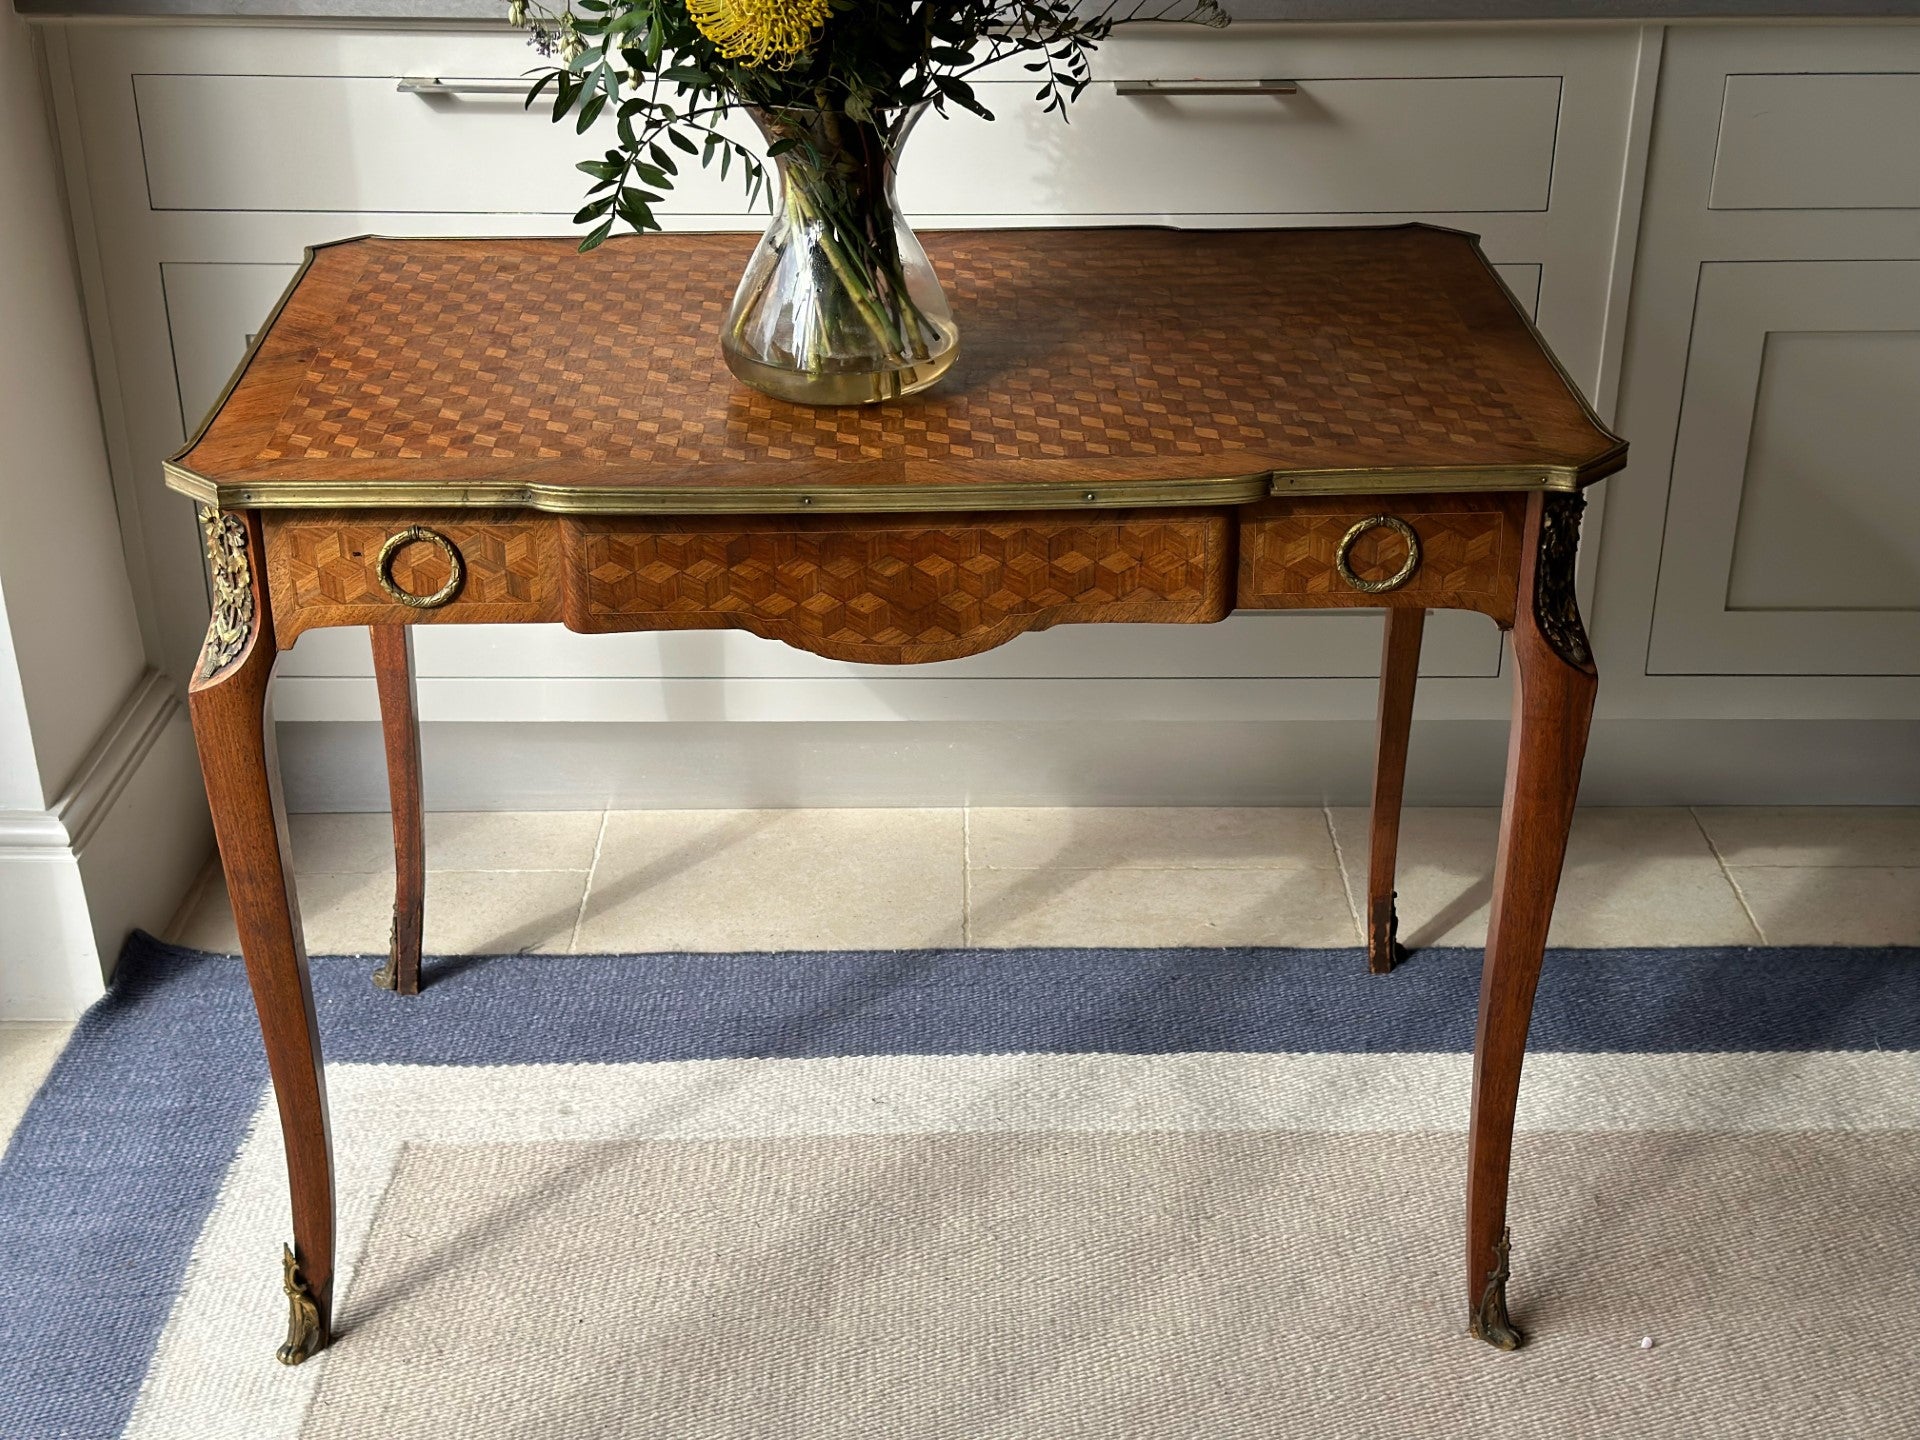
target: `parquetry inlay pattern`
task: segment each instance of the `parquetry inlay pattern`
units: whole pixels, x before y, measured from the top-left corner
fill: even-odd
[[[1429,283],[1407,256],[1429,233],[1384,230],[1375,244],[1327,233],[1184,237],[1175,271],[1164,239],[1147,232],[1090,231],[1016,244],[977,234],[935,237],[932,248],[963,320],[962,361],[936,391],[906,402],[861,409],[814,409],[779,402],[735,386],[721,367],[715,335],[745,253],[741,236],[672,237],[672,250],[642,242],[576,255],[570,245],[492,249],[483,243],[372,241],[366,267],[321,336],[306,374],[257,459],[559,459],[668,465],[862,459],[936,460],[1169,458],[1241,451],[1374,451],[1436,465],[1501,447],[1540,448],[1528,410],[1481,364],[1445,287]]]
[[[1280,515],[1250,523],[1242,532],[1242,604],[1284,603],[1287,597],[1323,596],[1348,597],[1361,606],[1415,600],[1436,606],[1470,597],[1502,598],[1502,608],[1510,611],[1513,580],[1510,570],[1512,534],[1498,512],[1396,512],[1389,500],[1379,511],[1325,510]],[[1397,514],[1414,529],[1421,543],[1421,564],[1405,585],[1388,596],[1368,596],[1354,590],[1337,573],[1334,562],[1337,548],[1350,526],[1369,513]],[[1395,573],[1406,557],[1405,543],[1390,529],[1379,527],[1363,533],[1350,552],[1350,566],[1362,579],[1383,579]]]
[[[675,622],[733,624],[819,653],[878,661],[902,658],[877,652],[918,646],[960,655],[1057,619],[1174,620],[1219,618],[1228,603],[1227,521],[1217,515],[1125,521],[1034,521],[942,526],[906,525],[760,530],[627,527],[583,530],[578,559],[585,600],[581,629],[644,621],[647,628],[673,628]]]
[[[423,518],[458,546],[467,574],[459,595],[442,610],[408,611],[379,587],[376,560],[386,539],[422,517],[332,513],[268,522],[267,546],[277,632],[283,645],[305,629],[313,626],[447,619],[492,623],[557,618],[559,588],[556,526],[538,521],[478,523],[455,515],[435,514]],[[411,594],[432,594],[448,579],[448,563],[436,547],[423,542],[404,547],[395,556],[391,571],[396,584]]]

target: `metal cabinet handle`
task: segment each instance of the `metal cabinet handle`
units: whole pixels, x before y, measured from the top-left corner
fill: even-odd
[[[439,532],[425,526],[413,525],[391,536],[382,547],[376,565],[376,577],[382,589],[402,605],[416,609],[435,609],[450,603],[463,587],[465,568],[460,553],[451,540]],[[449,567],[449,579],[436,591],[427,595],[415,595],[401,588],[392,574],[394,561],[400,550],[418,542],[430,543],[441,551]]]
[[[499,78],[448,80],[433,76],[401,78],[395,87],[399,93],[427,96],[446,95],[525,95],[531,88],[531,80]]]
[[[1116,93],[1121,96],[1284,96],[1297,94],[1300,86],[1295,81],[1279,79],[1257,79],[1253,80],[1121,80],[1116,83]]]
[[[1123,96],[1223,96],[1292,95],[1298,93],[1299,85],[1296,81],[1277,79],[1249,80],[1123,80],[1116,82],[1116,93]],[[524,94],[530,87],[530,81],[515,79],[466,79],[450,80],[432,76],[404,77],[395,84],[399,93],[433,96]]]
[[[1411,526],[1397,517],[1382,514],[1366,518],[1354,524],[1345,534],[1337,547],[1335,565],[1339,576],[1354,589],[1369,594],[1385,593],[1400,588],[1411,579],[1421,563],[1421,549],[1418,536]],[[1394,575],[1382,580],[1369,580],[1361,578],[1351,567],[1350,558],[1355,542],[1370,530],[1383,527],[1396,532],[1407,546],[1407,556],[1399,569]]]

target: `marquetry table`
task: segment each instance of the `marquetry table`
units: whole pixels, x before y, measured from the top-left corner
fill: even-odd
[[[355,239],[313,250],[206,423],[168,467],[169,484],[200,502],[212,572],[213,617],[190,690],[191,717],[282,1122],[292,1197],[293,1243],[282,1255],[291,1326],[279,1358],[295,1364],[329,1343],[335,1203],[321,1052],[264,711],[275,658],[315,626],[370,626],[393,801],[397,882],[391,955],[375,979],[402,995],[419,989],[425,859],[410,629],[425,624],[558,622],[583,633],[733,627],[843,661],[913,664],[970,655],[1060,622],[1216,622],[1238,609],[1377,607],[1387,610],[1368,887],[1367,959],[1381,973],[1399,958],[1392,869],[1424,612],[1473,609],[1513,633],[1516,697],[1473,1066],[1465,1288],[1470,1332],[1504,1349],[1521,1343],[1506,1306],[1508,1165],[1520,1068],[1597,682],[1572,583],[1583,487],[1620,468],[1626,453],[1571,385],[1468,235],[1424,226],[1306,230],[1065,229],[942,233],[927,238],[963,329],[961,362],[926,395],[869,408],[806,409],[739,388],[721,367],[716,331],[754,238],[740,234],[636,237],[581,255],[567,239]]]

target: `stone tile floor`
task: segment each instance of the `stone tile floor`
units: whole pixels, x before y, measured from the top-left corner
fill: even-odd
[[[897,948],[968,945],[1358,945],[1366,850],[1364,809],[936,809],[431,814],[426,946],[430,953]],[[1920,808],[1583,809],[1577,817],[1551,939],[1562,947],[1764,944],[1920,944]],[[377,953],[386,948],[391,898],[389,830],[381,813],[292,816],[295,870],[312,953]],[[1483,943],[1498,814],[1485,809],[1414,809],[1404,816],[1399,881],[1402,938],[1411,946]],[[0,1025],[0,1135],[8,1134],[64,1039],[65,1025]],[[234,950],[234,930],[218,869],[211,866],[182,906],[167,938],[203,949]]]

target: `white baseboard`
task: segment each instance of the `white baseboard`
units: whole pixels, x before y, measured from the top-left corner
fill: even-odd
[[[46,811],[0,811],[0,960],[0,1020],[71,1019],[100,995],[126,937],[134,928],[161,929],[204,863],[213,842],[185,709],[167,677],[151,671],[144,675],[86,756],[66,790]]]
[[[426,804],[433,810],[959,805],[1364,805],[1371,785],[1372,725],[1342,721],[1285,720],[1267,723],[1157,721],[924,723],[429,723],[423,726]],[[1586,766],[1582,802],[1602,805],[1920,803],[1920,721],[1618,720],[1596,722]],[[279,726],[281,766],[290,810],[383,810],[388,802],[378,725],[359,722],[296,722]],[[1498,804],[1508,743],[1505,720],[1431,720],[1415,725],[1407,786],[1409,805]]]
[[[9,843],[0,847],[0,915],[5,916],[5,933],[0,938],[0,1020],[62,1020],[74,1018],[103,991],[103,980],[76,859],[64,846],[31,847]],[[18,836],[18,816],[0,817],[9,835]]]

